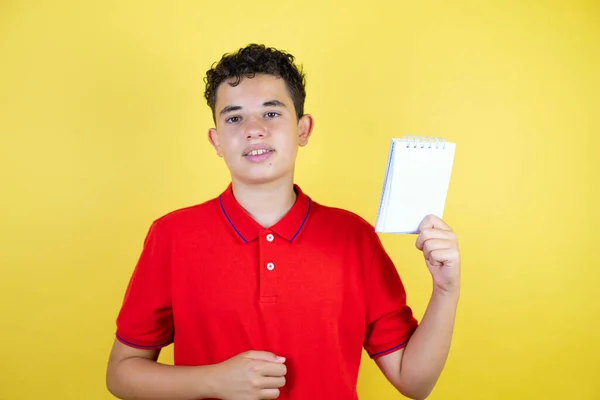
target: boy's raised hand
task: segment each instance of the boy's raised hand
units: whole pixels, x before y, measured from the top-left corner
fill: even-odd
[[[429,215],[424,218],[419,227],[419,233],[415,244],[417,248],[423,252],[426,264],[432,276],[434,284],[434,290],[444,294],[454,294],[458,295],[460,283],[460,255],[456,236],[450,227],[438,217],[433,215]]]

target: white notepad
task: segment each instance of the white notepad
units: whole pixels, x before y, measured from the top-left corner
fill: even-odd
[[[407,136],[401,139],[392,139],[378,214],[375,227],[376,232],[388,233],[417,234],[419,225],[428,214],[433,214],[442,219],[449,186],[456,145],[446,141],[442,138],[436,138]]]

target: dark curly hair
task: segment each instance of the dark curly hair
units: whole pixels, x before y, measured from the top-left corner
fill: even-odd
[[[251,44],[232,54],[225,54],[217,64],[212,66],[208,71],[204,80],[206,84],[205,97],[215,119],[216,92],[220,84],[231,78],[236,79],[228,83],[232,86],[238,85],[243,77],[253,78],[255,74],[267,74],[283,78],[293,101],[298,120],[304,113],[304,103],[306,95],[305,88],[305,76],[301,67],[294,65],[295,56],[283,51],[257,44]]]

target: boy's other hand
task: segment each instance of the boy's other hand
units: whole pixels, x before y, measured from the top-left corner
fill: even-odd
[[[286,359],[269,352],[259,351],[247,351],[222,362],[214,365],[215,390],[219,398],[226,400],[251,400],[274,399],[278,398],[280,393],[279,389],[285,385],[287,369],[284,363]]]

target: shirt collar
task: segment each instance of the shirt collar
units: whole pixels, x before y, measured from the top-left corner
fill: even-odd
[[[219,205],[228,223],[237,235],[242,241],[247,243],[256,239],[261,231],[270,231],[282,237],[291,242],[294,241],[303,229],[307,222],[311,209],[311,200],[301,189],[298,185],[294,184],[294,189],[297,195],[295,202],[291,209],[276,224],[269,228],[264,228],[253,219],[242,207],[234,197],[231,182],[226,190],[219,196]]]

